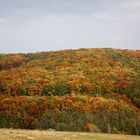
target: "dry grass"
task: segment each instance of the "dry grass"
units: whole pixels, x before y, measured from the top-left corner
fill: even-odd
[[[140,140],[140,136],[122,135],[108,134],[90,133],[71,132],[52,132],[48,131],[30,130],[25,130],[7,129],[0,129],[0,140]]]

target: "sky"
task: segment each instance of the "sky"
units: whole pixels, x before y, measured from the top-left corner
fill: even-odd
[[[72,49],[87,48],[112,48],[129,49],[140,50],[140,0],[0,0],[0,53],[9,53],[38,52],[43,51]]]

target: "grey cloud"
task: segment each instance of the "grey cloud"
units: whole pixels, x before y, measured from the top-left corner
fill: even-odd
[[[139,38],[140,34],[139,27],[140,29],[140,4],[139,0],[0,0],[0,52],[25,52],[44,51],[51,50],[72,49],[84,47],[84,48],[99,47],[108,47],[121,48],[136,49],[140,49],[140,42]]]
[[[0,0],[0,14],[14,16],[12,15],[25,14],[33,14],[35,11],[35,14],[40,14],[45,13],[49,14],[50,13],[72,13],[77,14],[75,13],[82,14],[88,14],[98,10],[103,10],[108,9],[108,10],[114,7],[119,2],[113,2],[114,3],[112,7],[112,1],[112,0],[74,0],[36,0]]]

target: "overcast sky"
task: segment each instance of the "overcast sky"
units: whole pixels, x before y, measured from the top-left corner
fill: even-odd
[[[107,47],[127,49],[140,49],[140,0],[0,0],[0,53],[32,52],[42,51],[57,50],[69,49],[88,48]]]

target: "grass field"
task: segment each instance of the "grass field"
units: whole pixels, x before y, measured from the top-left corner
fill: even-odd
[[[111,134],[105,134],[93,133],[89,133],[71,132],[54,132],[48,131],[30,130],[25,130],[7,129],[0,129],[0,140],[140,140],[140,136],[123,135]]]

